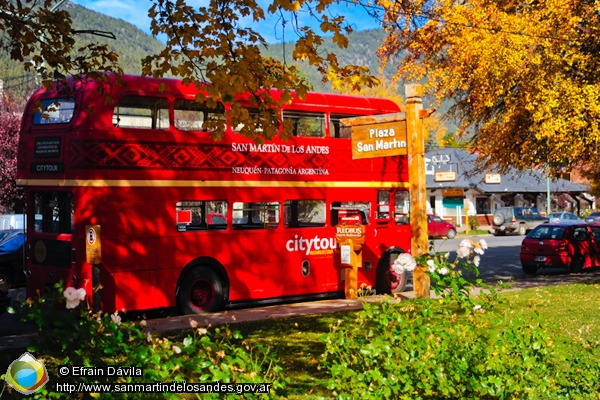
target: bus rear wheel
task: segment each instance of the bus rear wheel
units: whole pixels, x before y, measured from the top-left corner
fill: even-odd
[[[399,254],[405,253],[401,250],[393,250],[388,252],[382,256],[378,264],[377,273],[377,294],[391,294],[405,291],[408,279],[408,272],[404,272],[403,274],[397,274],[392,268],[393,263]]]
[[[208,312],[213,312],[222,310],[224,305],[224,296],[225,290],[223,282],[215,270],[205,267],[195,267],[190,270],[182,277],[181,284],[177,293],[176,299],[179,312],[183,314],[198,314]]]

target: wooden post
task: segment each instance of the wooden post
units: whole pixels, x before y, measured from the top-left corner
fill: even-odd
[[[405,85],[405,90],[407,106],[406,111],[408,144],[409,180],[411,208],[410,213],[410,222],[412,234],[412,256],[417,257],[428,252],[427,216],[426,197],[425,154],[425,144],[423,131],[422,118],[428,114],[422,107],[422,86],[417,84]],[[430,298],[430,280],[424,268],[416,267],[413,273],[413,284],[415,296],[421,298]]]

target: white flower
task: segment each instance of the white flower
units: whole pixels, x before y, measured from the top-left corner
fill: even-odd
[[[469,256],[470,254],[470,248],[462,246],[460,246],[457,251],[457,254],[459,258],[464,258]]]
[[[463,239],[459,245],[459,247],[464,247],[469,248],[469,249],[473,247],[472,242],[468,239]]]
[[[77,307],[80,303],[82,301],[85,299],[86,293],[85,289],[81,288],[80,289],[76,289],[72,287],[68,287],[63,291],[63,295],[66,299],[66,309],[73,309]]]
[[[68,300],[74,300],[78,299],[79,296],[76,289],[72,287],[67,287],[64,291],[63,293],[64,297]]]
[[[81,288],[76,290],[77,294],[80,301],[84,301],[86,296],[86,292],[85,289]]]
[[[198,334],[203,335],[207,334],[207,329],[205,328],[198,328],[197,330]]]
[[[484,239],[480,239],[479,243],[481,248],[485,250],[489,248],[488,247],[487,243]]]
[[[427,262],[428,271],[431,273],[435,272],[436,268],[435,261],[432,259],[428,259]]]
[[[191,319],[189,320],[190,326],[193,329],[197,328],[198,324],[199,323],[195,320]]]
[[[121,323],[121,317],[115,311],[115,313],[110,315],[112,322],[118,325],[122,324]]]
[[[148,332],[146,336],[147,341],[150,342],[152,341],[152,336],[151,332]]]
[[[190,346],[193,342],[193,339],[189,336],[187,337],[183,340],[183,343],[185,347],[186,347]]]
[[[483,249],[480,247],[475,247],[474,250],[475,253],[482,255],[484,254],[484,249]]]
[[[479,257],[478,255],[473,258],[473,264],[477,267],[479,267],[480,263],[480,258],[481,260],[480,255]]]
[[[473,310],[477,311],[478,310],[482,308],[482,306],[480,305],[475,305],[473,308]]]
[[[394,272],[398,274],[402,274],[406,271],[413,271],[417,264],[414,258],[410,254],[406,253],[401,253],[398,257],[394,262],[392,266]]]
[[[66,304],[66,308],[69,309],[73,309],[77,307],[80,303],[80,301],[78,300],[68,300],[67,298]]]
[[[140,325],[141,327],[145,327],[147,326],[147,322],[146,320],[142,320],[141,322],[140,320]]]
[[[449,271],[446,267],[443,267],[439,269],[438,272],[441,275],[447,275]]]
[[[173,350],[176,354],[180,354],[181,352],[181,348],[175,345],[171,348],[173,348]]]

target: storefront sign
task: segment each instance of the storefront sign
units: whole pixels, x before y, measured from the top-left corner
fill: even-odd
[[[456,181],[456,171],[442,171],[440,172],[436,172],[435,175],[435,179],[434,177],[435,182],[443,182]]]
[[[463,190],[461,189],[442,189],[442,193],[443,197],[463,197]]]
[[[487,184],[498,184],[502,183],[502,179],[501,174],[489,173],[487,174],[485,174],[484,182]]]

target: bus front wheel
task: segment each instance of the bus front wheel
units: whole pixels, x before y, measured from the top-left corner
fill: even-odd
[[[208,312],[213,312],[222,310],[224,306],[224,296],[225,290],[223,282],[217,272],[212,269],[205,267],[195,267],[190,270],[182,277],[181,284],[177,293],[177,304],[179,312],[183,314],[198,314]]]
[[[398,255],[405,252],[401,250],[392,250],[392,251],[385,253],[381,258],[378,264],[377,273],[377,294],[391,294],[405,291],[408,279],[408,272],[404,272],[403,274],[397,274],[392,267],[394,261]]]

